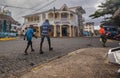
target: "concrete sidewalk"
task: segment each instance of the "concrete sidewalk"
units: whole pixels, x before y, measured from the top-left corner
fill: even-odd
[[[69,54],[62,57],[58,59],[56,59],[48,63],[44,64],[41,65],[33,68],[30,72],[24,73],[24,75],[20,77],[17,78],[117,78],[118,76],[116,72],[118,68],[119,67],[109,63],[108,64],[107,57],[105,56],[109,49],[110,48],[83,48],[85,49],[80,49],[70,53]]]

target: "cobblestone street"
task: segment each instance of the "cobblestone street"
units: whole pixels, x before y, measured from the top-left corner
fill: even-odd
[[[9,78],[7,77],[13,78],[13,76],[18,76],[25,72],[29,71],[29,69],[30,69],[34,66],[36,66],[49,61],[53,59],[58,58],[62,56],[67,54],[68,53],[78,49],[85,48],[93,47],[96,48],[100,48],[102,47],[100,43],[99,38],[94,38],[84,37],[86,38],[82,37],[81,38],[77,37],[79,38],[51,38],[52,44],[54,50],[49,52],[48,47],[47,41],[46,38],[44,44],[43,49],[45,53],[42,55],[39,54],[39,50],[40,38],[36,39],[33,39],[33,46],[35,50],[35,52],[30,52],[31,50],[29,49],[28,53],[29,53],[28,56],[25,56],[24,54],[24,50],[26,46],[26,43],[28,43],[21,38],[17,38],[16,40],[10,41],[1,41],[0,44],[0,78]],[[109,40],[107,44],[107,48],[110,48],[118,46],[118,42],[117,41],[113,41]]]

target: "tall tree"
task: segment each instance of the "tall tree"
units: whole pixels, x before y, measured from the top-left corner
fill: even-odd
[[[107,15],[113,15],[116,10],[120,7],[120,0],[106,0],[106,2],[104,3],[100,3],[102,4],[97,7],[101,8],[94,12],[96,13],[93,14],[89,16],[93,18],[93,19],[96,18]]]

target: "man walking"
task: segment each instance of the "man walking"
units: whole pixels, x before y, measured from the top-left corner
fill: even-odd
[[[103,25],[100,25],[100,27],[99,32],[101,36],[100,36],[102,41],[103,47],[106,47],[107,37],[106,39],[105,31]]]
[[[44,53],[42,49],[43,44],[44,40],[45,36],[46,37],[49,45],[49,51],[53,50],[52,46],[51,48],[51,41],[49,35],[50,30],[51,32],[51,26],[50,28],[49,20],[46,19],[44,23],[42,24],[41,29],[41,36],[40,49],[40,54],[43,54]]]
[[[25,50],[25,55],[28,55],[27,51],[30,45],[31,47],[31,51],[34,51],[32,44],[32,37],[34,36],[35,37],[33,29],[33,25],[30,25],[30,26],[27,30],[25,34],[24,39],[24,41],[26,37],[28,42],[27,45],[27,46]],[[36,38],[37,38],[37,37],[36,36]]]

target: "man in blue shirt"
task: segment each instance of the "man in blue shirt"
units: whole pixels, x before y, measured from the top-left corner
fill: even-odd
[[[49,33],[51,30],[51,28],[48,20],[46,19],[44,23],[42,24],[41,29],[41,37],[40,50],[40,54],[43,54],[42,45],[44,41],[45,36],[46,37],[48,41],[49,47],[49,51],[53,50],[52,46],[51,48],[51,43],[49,35]]]
[[[27,46],[25,50],[25,55],[28,55],[27,51],[30,45],[31,47],[31,51],[34,51],[32,44],[32,37],[34,36],[33,25],[30,25],[30,26],[27,30],[25,34],[24,39],[24,41],[26,37],[28,42],[27,45]]]

